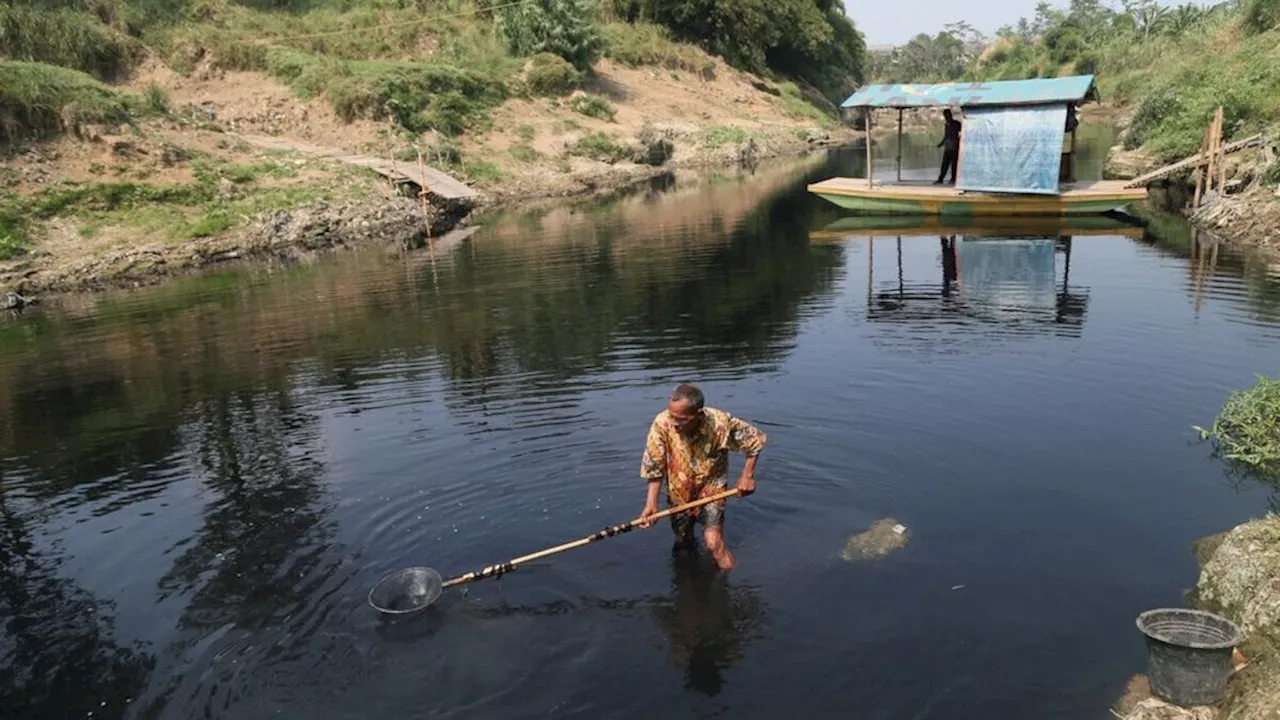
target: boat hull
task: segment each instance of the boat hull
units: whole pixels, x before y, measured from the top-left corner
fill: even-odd
[[[1145,190],[1125,188],[1122,183],[1106,182],[1079,184],[1065,188],[1059,195],[1049,195],[961,192],[949,186],[900,185],[888,184],[868,187],[865,180],[834,179],[808,186],[809,191],[844,209],[858,214],[881,215],[939,215],[943,216],[1022,215],[1056,216],[1100,214],[1123,208],[1131,203],[1145,198]]]

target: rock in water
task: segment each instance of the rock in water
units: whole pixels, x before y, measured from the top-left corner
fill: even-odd
[[[860,561],[877,559],[906,546],[910,540],[906,527],[892,518],[885,518],[872,524],[871,528],[848,539],[841,553],[841,558],[848,562]]]
[[[1197,587],[1200,602],[1208,609],[1222,614],[1237,623],[1247,636],[1260,634],[1280,638],[1280,517],[1270,516],[1237,527],[1227,533],[1204,566]]]
[[[24,296],[15,292],[8,292],[0,297],[0,309],[7,310],[19,310],[29,305],[34,304],[35,300],[34,298]]]

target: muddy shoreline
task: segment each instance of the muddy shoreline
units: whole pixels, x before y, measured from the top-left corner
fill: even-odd
[[[821,138],[781,142],[775,139],[713,153],[702,153],[656,166],[643,165],[613,166],[596,172],[564,174],[538,183],[516,181],[484,190],[474,203],[445,203],[434,197],[425,207],[417,198],[389,194],[374,200],[306,203],[292,208],[268,211],[255,216],[243,227],[212,237],[173,243],[148,243],[53,266],[48,253],[36,249],[24,257],[22,263],[0,276],[0,295],[10,292],[37,302],[67,295],[149,287],[174,279],[246,264],[296,264],[324,254],[362,248],[380,247],[400,251],[424,248],[433,240],[470,228],[476,219],[501,211],[518,211],[544,205],[608,195],[676,171],[737,170],[760,163],[800,158],[857,140],[842,128]]]

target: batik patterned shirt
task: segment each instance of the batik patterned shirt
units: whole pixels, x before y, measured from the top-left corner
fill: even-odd
[[[680,433],[677,424],[667,411],[660,412],[652,422],[642,459],[640,474],[646,481],[666,479],[667,483],[667,500],[672,505],[678,505],[717,493],[727,488],[728,452],[743,452],[749,457],[759,454],[766,443],[767,436],[752,425],[723,411],[706,406],[700,427],[688,437]]]

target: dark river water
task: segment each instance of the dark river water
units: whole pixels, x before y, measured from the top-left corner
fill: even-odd
[[[959,232],[843,226],[840,211],[803,191],[806,182],[860,171],[861,150],[739,173],[668,177],[614,199],[491,219],[472,235],[409,254],[375,247],[315,262],[237,270],[136,292],[70,300],[0,322],[0,707],[4,718],[448,718],[615,717],[1102,718],[1146,657],[1134,616],[1154,606],[1179,605],[1198,575],[1189,544],[1276,506],[1268,488],[1234,482],[1190,429],[1209,422],[1229,393],[1277,370],[1280,345],[1280,269],[1196,239],[1178,221],[1162,220],[1143,232],[1033,228],[1032,239],[1000,240],[981,228]],[[388,625],[365,602],[372,583],[394,568],[428,564],[446,577],[586,535],[637,516],[645,498],[638,465],[648,424],[678,381],[700,382],[711,403],[756,423],[769,434],[754,496],[729,501],[726,536],[740,566],[725,578],[702,560],[673,559],[667,524],[556,555],[501,578],[447,590],[422,618]],[[874,563],[845,562],[844,540],[886,516],[908,526],[910,545]]]

